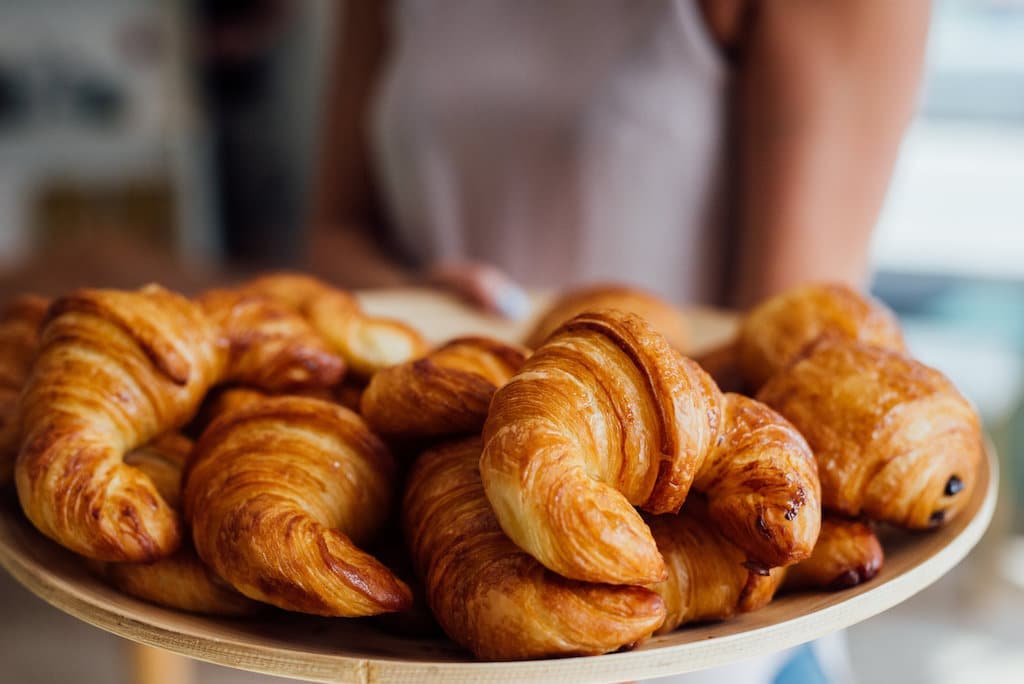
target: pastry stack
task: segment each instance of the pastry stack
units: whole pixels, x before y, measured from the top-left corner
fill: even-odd
[[[105,579],[126,593],[172,608],[204,614],[242,616],[275,609],[342,618],[412,612],[424,604],[446,635],[481,659],[502,660],[605,653],[634,645],[687,623],[723,619],[765,606],[779,591],[838,590],[872,579],[883,563],[875,523],[925,530],[946,524],[968,504],[983,451],[977,414],[944,376],[909,357],[895,317],[880,304],[839,285],[808,285],[767,301],[743,317],[735,340],[696,359],[686,357],[686,318],[650,293],[605,285],[568,293],[547,311],[521,345],[483,337],[461,337],[432,348],[408,323],[368,316],[351,295],[305,275],[275,274],[190,299],[152,284],[137,291],[79,290],[51,302],[28,296],[13,302],[0,321],[0,481],[13,478],[23,512],[41,533],[86,559]]]

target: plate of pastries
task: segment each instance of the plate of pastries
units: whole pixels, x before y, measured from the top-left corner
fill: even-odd
[[[151,283],[137,290],[78,289],[53,300],[27,294],[9,303],[0,320],[0,562],[21,584],[71,615],[128,638],[220,664],[316,681],[622,681],[700,669],[792,646],[857,622],[896,604],[937,579],[969,553],[991,519],[998,477],[975,409],[943,374],[917,361],[907,349],[897,318],[881,303],[839,284],[811,284],[781,293],[740,316],[682,311],[648,292],[622,285],[599,284],[539,299],[535,317],[523,326],[497,322],[426,290],[351,294],[303,274],[275,273],[189,297]]]

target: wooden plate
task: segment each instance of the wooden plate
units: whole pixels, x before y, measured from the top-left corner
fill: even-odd
[[[636,650],[594,657],[505,663],[478,663],[447,640],[396,636],[381,631],[372,620],[325,619],[278,613],[247,620],[212,619],[173,611],[143,603],[111,589],[90,574],[83,561],[41,536],[22,516],[9,490],[0,494],[0,564],[25,587],[59,609],[103,629],[135,641],[225,666],[320,682],[532,682],[619,681],[669,675],[721,665],[787,648],[854,624],[894,606],[923,589],[954,567],[980,539],[993,514],[999,477],[993,450],[989,448],[970,504],[959,517],[937,532],[910,534],[894,532],[885,536],[886,563],[877,578],[864,585],[836,593],[805,593],[782,596],[762,610],[726,622],[688,627],[648,641]],[[517,326],[496,323],[468,312],[449,300],[420,293],[374,293],[364,298],[369,309],[411,320],[437,340],[463,331],[489,332],[512,339],[523,331]],[[730,317],[702,311],[692,317],[697,347],[714,343],[731,332]]]

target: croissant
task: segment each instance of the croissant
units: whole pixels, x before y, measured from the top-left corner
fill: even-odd
[[[503,534],[484,494],[478,467],[481,443],[474,437],[438,447],[421,455],[410,473],[403,506],[404,528],[416,569],[424,581],[428,603],[446,634],[481,659],[503,660],[606,653],[646,639],[664,620],[665,606],[655,592],[639,587],[590,584],[566,579],[547,570]]]
[[[163,606],[196,613],[216,615],[243,615],[255,612],[260,606],[238,593],[206,567],[199,559],[190,541],[186,537],[181,547],[170,556],[151,563],[104,563],[101,572],[113,586],[130,595]],[[178,433],[170,433],[125,456],[125,463],[141,470],[151,479],[162,498],[175,510],[180,510],[180,481],[183,468],[192,448],[192,441]]]
[[[636,314],[645,319],[668,340],[669,344],[680,350],[687,348],[690,336],[689,328],[682,312],[655,294],[630,286],[615,284],[597,284],[571,290],[558,297],[539,318],[525,339],[524,345],[533,350],[541,346],[550,335],[565,322],[582,313],[607,309],[615,309]]]
[[[904,352],[905,345],[898,321],[894,314],[881,303],[840,284],[808,284],[788,291],[767,300],[748,313],[741,322],[736,342],[739,366],[746,380],[755,390],[761,387],[772,375],[791,362],[808,345],[823,335],[858,341],[867,345]]]
[[[152,561],[170,554],[181,543],[178,516],[160,496],[152,481],[142,472],[123,463],[124,454],[189,421],[209,386],[222,374],[226,355],[215,328],[195,303],[152,284],[137,291],[79,290],[54,302],[44,320],[39,349],[19,404],[23,439],[15,471],[18,494],[25,514],[40,531],[64,546],[91,559],[109,561]]]
[[[665,621],[656,633],[665,634],[686,623],[727,619],[738,613],[757,610],[770,602],[786,574],[787,568],[776,568],[764,573],[748,568],[745,564],[745,553],[711,524],[706,506],[700,497],[691,497],[679,514],[648,516],[647,521],[668,569],[667,579],[650,587],[665,601],[667,613]]]
[[[484,447],[480,465],[484,488],[504,531],[521,547],[550,569],[572,579],[617,584],[650,584],[664,579],[665,565],[649,530],[634,506],[655,514],[678,511],[692,486],[708,495],[713,519],[744,549],[749,561],[764,568],[793,563],[809,556],[821,523],[815,461],[801,435],[778,415],[737,394],[725,397],[696,363],[679,355],[650,325],[635,315],[610,310],[576,317],[554,333],[509,382],[495,393],[483,431]]]
[[[784,588],[788,590],[813,589],[835,591],[851,587],[872,579],[880,570],[884,561],[883,549],[871,526],[866,522],[846,519],[832,515],[825,515],[822,519],[821,532],[811,557],[786,569]]]
[[[737,344],[733,340],[696,355],[694,359],[704,371],[708,373],[723,392],[733,392],[750,396],[754,394],[746,380],[739,366]]]
[[[303,397],[273,397],[224,412],[206,429],[197,444],[184,482],[184,508],[199,556],[219,575],[246,596],[292,611],[329,616],[361,616],[405,609],[412,602],[408,587],[377,560],[356,546],[367,541],[387,516],[397,468],[388,450],[355,413],[325,401]]]
[[[969,502],[982,452],[979,419],[970,405],[942,374],[899,353],[848,341],[823,339],[814,345],[803,358],[776,374],[761,390],[757,397],[789,419],[806,437],[818,460],[824,507],[849,517],[863,516],[913,529],[934,527],[952,519]]]
[[[18,399],[38,346],[38,330],[49,304],[45,298],[33,295],[23,295],[10,302],[0,318],[0,487],[11,480],[19,444],[20,424],[17,414]]]
[[[363,377],[368,377],[382,368],[416,358],[427,351],[428,345],[419,332],[401,321],[366,315],[353,296],[310,277],[296,274],[281,273],[261,277],[249,282],[243,289],[249,292],[259,293],[278,300],[303,314],[314,328],[346,362],[352,372]]]
[[[525,360],[525,351],[491,339],[479,337],[466,337],[453,340],[422,358],[383,369],[372,377],[361,398],[361,413],[372,429],[379,434],[402,438],[410,438],[479,433],[486,418],[489,404],[495,390],[509,380]]]
[[[204,294],[199,301],[205,312],[221,330],[226,338],[230,350],[225,380],[261,388],[271,392],[284,392],[333,386],[340,380],[345,369],[342,359],[330,351],[326,343],[302,316],[284,304],[267,297],[230,290],[213,290]]]

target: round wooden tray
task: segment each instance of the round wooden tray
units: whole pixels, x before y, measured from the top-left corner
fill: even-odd
[[[669,675],[721,665],[784,649],[854,624],[894,606],[923,589],[954,567],[979,540],[992,518],[999,474],[993,450],[989,448],[970,504],[960,516],[939,531],[911,534],[889,531],[883,537],[886,554],[885,568],[870,583],[836,593],[805,593],[782,596],[763,609],[726,622],[686,627],[668,635],[653,638],[631,651],[593,657],[482,664],[447,640],[404,637],[383,632],[373,620],[326,619],[275,612],[253,619],[235,620],[201,617],[153,606],[118,593],[91,575],[83,561],[37,533],[18,510],[11,491],[0,492],[0,564],[26,588],[64,612],[123,637],[202,660],[241,669],[320,682],[531,682],[619,681]],[[518,331],[464,312],[456,304],[418,295],[394,294],[367,296],[368,308],[409,318],[436,339],[462,331],[493,332],[509,338]],[[702,343],[712,342],[730,333],[729,317],[705,313],[694,315],[695,337]]]

